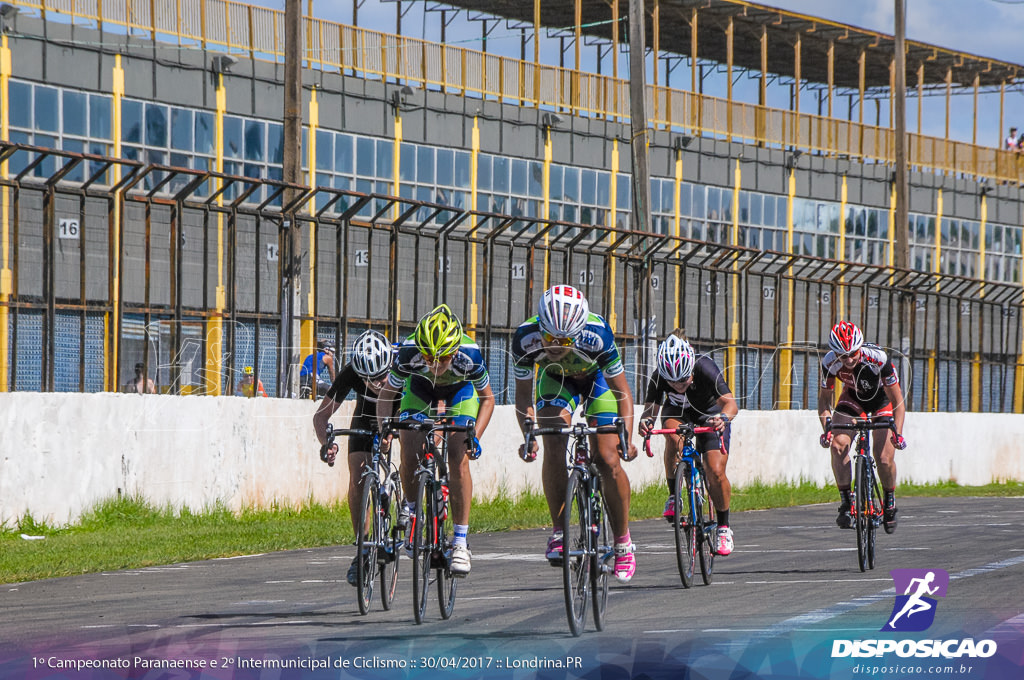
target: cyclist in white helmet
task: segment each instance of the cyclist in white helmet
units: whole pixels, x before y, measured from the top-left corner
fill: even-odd
[[[521,429],[525,429],[525,420],[530,417],[539,427],[557,427],[571,422],[574,411],[582,405],[589,425],[610,425],[618,417],[623,417],[628,433],[633,429],[633,398],[612,330],[603,318],[591,312],[583,294],[571,286],[557,285],[544,292],[539,303],[538,314],[520,325],[513,336],[512,347],[516,413]],[[615,540],[615,577],[621,582],[628,582],[635,572],[634,546],[630,538],[628,523],[630,496],[629,480],[620,463],[620,457],[630,461],[638,455],[632,442],[625,452],[619,450],[618,437],[614,434],[596,436],[596,461],[601,474]],[[548,542],[546,556],[553,565],[561,565],[563,535],[562,514],[568,478],[565,465],[566,436],[543,436],[545,453],[542,474],[544,490],[553,524],[553,533]],[[520,456],[528,462],[537,459],[538,445],[535,439],[529,452],[520,446]]]
[[[339,372],[320,404],[313,418],[314,430],[321,445],[320,458],[329,465],[333,467],[338,451],[338,443],[326,444],[326,431],[328,422],[350,393],[354,392],[356,401],[350,425],[351,429],[377,430],[376,415],[378,396],[386,382],[397,352],[384,335],[374,330],[367,330],[358,336],[352,345],[349,363]],[[357,525],[360,515],[359,503],[362,497],[363,467],[371,461],[372,436],[348,436],[348,456],[349,478],[348,501],[354,532],[363,530]],[[347,580],[353,586],[357,585],[357,556],[352,562],[347,574]]]
[[[737,404],[725,381],[722,371],[708,355],[697,356],[681,329],[677,329],[659,346],[656,360],[657,368],[647,384],[644,409],[639,429],[642,436],[653,428],[660,410],[663,428],[674,428],[683,423],[694,425],[706,424],[715,428],[717,433],[700,434],[695,437],[697,450],[701,453],[708,484],[708,490],[715,508],[718,527],[715,546],[718,555],[729,555],[734,549],[733,531],[730,526],[731,485],[726,474],[732,421],[738,413]],[[675,465],[681,438],[669,435],[666,439],[664,459],[669,495],[662,515],[670,522],[674,521]]]

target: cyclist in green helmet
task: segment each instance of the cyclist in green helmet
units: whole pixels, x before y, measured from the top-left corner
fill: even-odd
[[[476,442],[468,452],[463,437],[452,437],[449,441],[449,471],[454,535],[451,570],[455,574],[468,574],[471,566],[467,539],[472,487],[469,460],[480,456],[479,438],[486,428],[494,409],[494,397],[481,351],[477,344],[465,334],[458,318],[447,305],[441,304],[423,317],[412,334],[399,346],[398,355],[378,400],[378,422],[391,415],[394,401],[400,397],[399,419],[430,419],[431,409],[443,400],[445,404],[445,415],[461,426],[475,421]],[[406,497],[399,520],[407,525],[414,508],[408,496],[415,495],[414,474],[418,464],[418,453],[423,447],[425,434],[413,431],[401,431],[400,436],[402,457],[400,471]]]

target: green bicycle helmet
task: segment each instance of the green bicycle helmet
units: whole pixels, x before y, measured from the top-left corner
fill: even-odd
[[[441,304],[423,317],[419,322],[414,333],[414,342],[421,353],[431,357],[445,357],[455,354],[461,345],[463,334],[461,323],[449,307],[445,304]]]

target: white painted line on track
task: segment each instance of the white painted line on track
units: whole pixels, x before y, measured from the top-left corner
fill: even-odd
[[[258,605],[273,604],[285,602],[288,600],[255,600],[236,602],[232,605],[243,605],[241,606],[250,605]]]
[[[255,622],[247,623],[231,622],[200,624],[180,624],[173,627],[177,628],[212,628],[235,627],[248,627],[269,626],[292,625],[309,625],[315,622],[308,620],[295,620],[293,621],[277,621]]]
[[[784,580],[745,581],[749,585],[784,584],[809,583],[841,583],[864,582],[873,582],[877,581],[886,582],[891,582],[892,578],[863,578],[861,579],[808,579]]]
[[[232,560],[249,558],[254,557],[258,557],[263,556],[268,554],[266,553],[259,553],[255,554],[251,554],[235,556],[224,557],[218,558],[214,558],[214,561]]]
[[[281,584],[294,583],[297,581],[291,580],[272,580],[270,581],[266,581],[263,583],[268,584]]]
[[[457,601],[487,600],[511,600],[522,599],[518,596],[480,596],[478,597],[459,597]]]
[[[347,579],[309,579],[298,582],[304,584],[318,584],[347,583]]]

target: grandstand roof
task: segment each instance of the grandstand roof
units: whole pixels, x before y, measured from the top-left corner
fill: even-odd
[[[835,42],[834,83],[836,87],[858,88],[859,84],[858,57],[861,49],[865,50],[865,87],[870,88],[889,88],[889,68],[894,55],[894,36],[887,34],[741,0],[659,0],[660,51],[689,56],[691,48],[691,18],[694,7],[698,10],[697,37],[699,58],[721,63],[727,62],[726,25],[730,16],[734,21],[735,38],[733,61],[736,66],[760,72],[761,66],[760,35],[763,27],[767,28],[768,54],[768,73],[793,77],[795,63],[793,45],[797,34],[801,36],[801,79],[807,82],[826,83],[828,63],[825,58],[830,40]],[[924,64],[924,86],[944,85],[948,70],[952,69],[953,87],[971,87],[977,74],[981,87],[990,87],[1024,78],[1024,66],[907,39],[908,86],[917,84],[917,68]],[[448,5],[532,25],[535,0],[443,0]],[[611,11],[609,0],[582,0],[582,34],[611,40]],[[541,26],[571,29],[575,27],[574,0],[541,0]],[[648,46],[653,42],[652,0],[646,0]],[[624,17],[628,12],[628,0],[619,0],[619,14]],[[624,26],[620,31],[620,39],[625,40]]]

